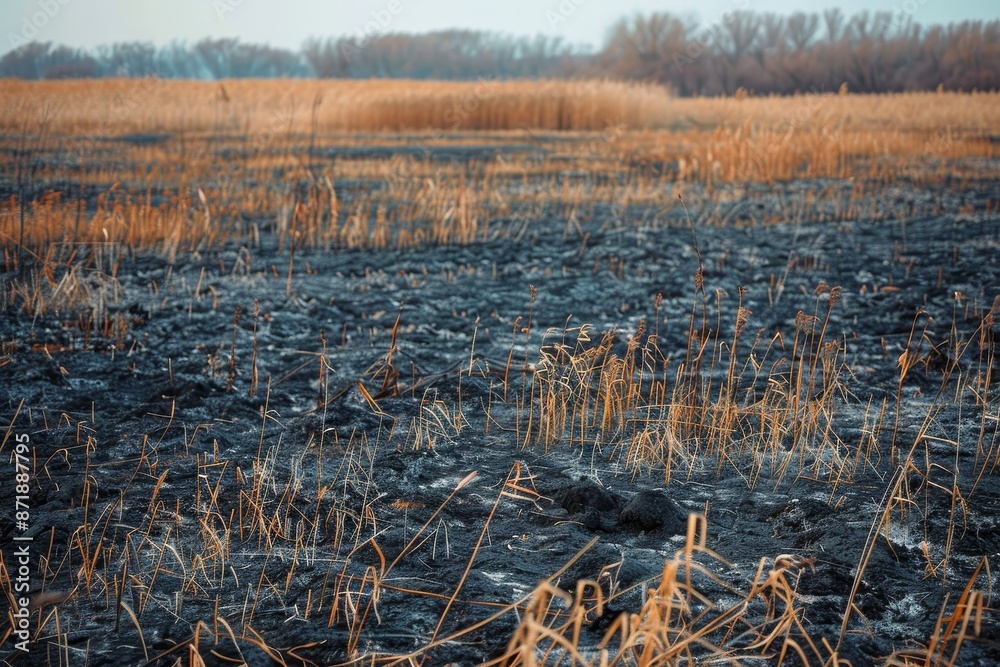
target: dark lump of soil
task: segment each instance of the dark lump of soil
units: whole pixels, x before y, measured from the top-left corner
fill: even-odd
[[[532,396],[540,350],[620,360],[655,343],[658,361],[634,372],[650,378],[667,358],[674,369],[688,347],[697,260],[690,228],[627,226],[612,218],[586,221],[585,239],[564,234],[560,221],[538,220],[525,237],[458,247],[430,247],[401,252],[299,252],[291,292],[271,270],[234,275],[236,251],[170,265],[156,257],[139,257],[118,272],[126,308],[136,316],[127,341],[115,350],[84,343],[55,316],[32,321],[12,310],[0,328],[13,353],[0,369],[0,400],[13,432],[30,432],[36,453],[30,534],[51,565],[32,572],[34,589],[66,593],[59,606],[61,637],[46,626],[29,658],[4,645],[3,656],[13,664],[44,664],[46,652],[68,651],[87,664],[138,664],[162,652],[168,665],[197,634],[205,664],[278,664],[335,664],[360,655],[403,655],[469,627],[525,597],[547,577],[570,592],[581,581],[596,580],[610,598],[607,609],[581,638],[592,650],[620,612],[637,612],[668,561],[683,547],[690,513],[707,513],[707,546],[727,561],[706,584],[707,594],[727,599],[720,581],[746,592],[760,563],[797,562],[794,579],[810,636],[836,642],[860,561],[896,470],[886,443],[893,426],[904,449],[913,442],[954,352],[948,339],[976,340],[1000,284],[997,213],[968,216],[936,215],[899,224],[890,222],[798,223],[696,229],[708,301],[728,342],[738,303],[748,311],[747,330],[790,346],[798,317],[816,311],[818,283],[843,288],[827,326],[845,346],[848,391],[838,396],[841,447],[798,461],[782,475],[771,461],[695,462],[667,483],[662,469],[631,470],[622,458],[635,431],[620,430],[610,442],[533,444],[516,425],[516,401]],[[919,456],[937,478],[914,477],[906,487],[922,504],[882,525],[857,586],[854,615],[839,652],[857,667],[928,642],[947,592],[952,605],[981,559],[1000,557],[1000,486],[996,479],[996,379],[981,391],[987,405],[937,410]],[[514,611],[427,652],[430,664],[474,664],[501,655],[519,620]],[[978,638],[967,639],[957,665],[988,665],[1000,660],[998,624],[988,609]],[[878,448],[842,483],[821,478],[831,460],[864,445]],[[918,324],[922,361],[899,388],[899,364],[921,311],[934,317]],[[221,631],[215,646],[204,639],[217,616],[236,629],[237,642]],[[9,558],[14,527],[7,513],[0,520],[4,559]],[[981,359],[970,353],[956,362],[962,373],[986,372]],[[255,266],[288,265],[288,256],[262,250]],[[884,398],[887,406],[879,434],[872,430]],[[149,280],[157,280],[159,297],[149,301]],[[372,573],[385,573],[376,595]],[[580,325],[595,327],[581,343]]]
[[[618,518],[623,527],[628,529],[646,532],[659,532],[669,536],[682,534],[686,531],[687,514],[681,511],[665,492],[657,490],[642,490],[627,502],[622,508]]]

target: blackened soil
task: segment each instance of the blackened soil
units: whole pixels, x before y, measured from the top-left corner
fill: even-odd
[[[804,628],[835,646],[866,544],[899,474],[908,494],[868,553],[839,655],[859,667],[930,642],[941,608],[948,615],[981,559],[989,559],[973,587],[988,593],[1000,563],[997,420],[999,363],[984,354],[998,331],[986,316],[1000,292],[1000,216],[975,206],[998,194],[908,192],[912,199],[933,198],[941,212],[905,221],[748,224],[696,228],[711,328],[730,341],[739,301],[750,311],[741,365],[756,334],[756,355],[790,356],[798,313],[825,315],[827,302],[813,295],[820,282],[843,288],[826,335],[843,346],[835,451],[790,463],[754,461],[747,451],[676,462],[668,484],[662,467],[631,469],[625,457],[636,432],[626,425],[599,441],[526,444],[521,402],[530,398],[542,344],[585,351],[577,326],[593,325],[592,342],[614,331],[623,357],[635,333],[651,334],[673,374],[688,348],[689,315],[702,302],[693,285],[698,262],[692,229],[597,218],[567,236],[564,221],[540,218],[519,239],[397,252],[297,252],[290,290],[285,291],[288,256],[266,248],[176,261],[140,255],[119,270],[122,297],[107,308],[129,320],[129,335],[120,342],[84,337],[65,313],[32,320],[11,309],[2,324],[6,363],[0,369],[0,404],[11,434],[29,433],[34,450],[30,499],[35,609],[31,654],[17,653],[10,636],[0,651],[13,664],[140,664],[165,652],[161,664],[186,663],[193,644],[208,665],[332,664],[363,655],[408,654],[497,613],[552,575],[565,591],[586,578],[599,581],[611,601],[579,641],[592,650],[620,612],[635,612],[684,542],[689,513],[708,513],[707,546],[729,563],[706,559],[719,581],[703,580],[705,594],[724,608],[752,586],[759,568],[792,563]],[[519,620],[511,611],[485,626],[429,650],[426,664],[474,664],[501,655]],[[965,642],[955,665],[993,665],[1000,661],[1000,629],[990,608],[978,636]],[[849,457],[862,446],[870,452],[836,480],[823,472],[831,457]],[[0,518],[4,563],[11,572],[14,527],[10,502]],[[777,650],[749,647],[740,625],[729,645],[773,663]],[[899,385],[901,355],[909,348],[921,360]],[[955,403],[955,386],[979,376],[978,398],[967,388]],[[916,465],[898,470],[899,461],[916,442]],[[970,196],[976,214],[957,213]]]

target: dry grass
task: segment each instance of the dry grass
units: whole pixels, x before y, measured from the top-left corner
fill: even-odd
[[[916,210],[882,210],[871,194],[902,179],[929,185],[957,179],[973,187],[992,172],[969,173],[958,158],[998,156],[1000,147],[991,132],[998,124],[995,95],[818,96],[787,99],[669,100],[672,131],[631,131],[616,123],[597,133],[539,133],[533,130],[485,134],[330,135],[336,96],[316,98],[306,114],[268,121],[268,94],[305,95],[320,83],[231,82],[215,88],[196,83],[111,81],[99,83],[0,83],[9,89],[2,166],[13,178],[0,206],[0,245],[7,268],[27,259],[47,264],[113,265],[116,255],[149,249],[172,258],[179,253],[210,251],[231,243],[258,247],[262,234],[273,231],[282,250],[302,248],[403,248],[425,244],[463,244],[525,234],[534,218],[547,213],[565,219],[567,234],[607,206],[622,213],[641,206],[643,214],[622,216],[642,226],[677,221],[677,195],[687,183],[706,183],[707,190],[687,193],[697,224],[731,224],[742,184],[803,178],[848,180],[854,186],[819,185],[791,207],[744,222],[759,223],[805,219],[905,218]],[[431,104],[408,103],[404,110],[415,117],[384,121],[395,127],[434,125],[433,117],[454,95],[471,94],[478,104],[465,119],[498,116],[500,100],[540,99],[535,118],[551,117],[547,85],[584,91],[560,113],[594,118],[599,99],[630,100],[609,84],[502,84],[494,97],[477,100],[474,84],[435,97],[421,87],[393,89],[371,83],[372,104],[379,105],[379,95],[424,95]],[[519,145],[520,150],[458,163],[431,159],[424,152],[440,147]],[[363,149],[376,145],[401,149],[393,156],[364,155]],[[372,182],[366,197],[342,184],[359,180]],[[715,192],[717,183],[738,186],[730,192]],[[520,123],[490,122],[486,126],[510,128]],[[244,105],[237,95],[259,100]],[[810,110],[804,120],[796,109]]]
[[[787,553],[761,559],[753,577],[740,589],[722,581],[713,570],[729,563],[706,547],[706,523],[703,515],[690,515],[685,546],[666,562],[660,579],[644,583],[645,599],[640,609],[619,613],[596,648],[582,648],[579,640],[585,628],[595,621],[623,591],[614,589],[614,564],[595,579],[578,581],[574,592],[564,591],[546,580],[536,588],[505,654],[487,665],[519,666],[554,665],[585,667],[632,665],[639,667],[685,664],[741,665],[765,656],[781,666],[788,657],[796,664],[846,667],[853,664],[837,655],[839,646],[825,638],[813,639],[802,623],[806,603],[797,591],[799,576],[814,566],[810,560]],[[894,653],[886,658],[885,667],[955,667],[962,643],[979,633],[986,605],[984,593],[979,585],[982,563],[971,576],[953,608],[944,607],[926,647]],[[721,591],[730,598],[724,608],[713,603]]]
[[[597,131],[619,126],[635,130],[707,131],[739,128],[834,135],[880,132],[884,136],[910,136],[914,133],[942,134],[944,143],[991,135],[1000,124],[995,93],[917,93],[874,95],[809,94],[786,97],[673,98],[660,87],[607,81],[552,81],[532,82],[483,80],[475,82],[254,80],[215,82],[161,80],[152,78],[33,82],[0,79],[0,129],[11,134],[47,121],[53,130],[66,134],[113,136],[155,132],[195,134],[222,130],[249,133],[347,132],[556,130]],[[910,152],[921,153],[925,147],[909,141]]]
[[[2,130],[17,131],[26,117],[37,118],[46,113],[60,130],[82,135],[96,132],[115,135],[142,132],[230,132],[275,134],[314,128],[320,132],[390,132],[424,130],[461,131],[490,131],[520,129],[564,131],[601,131],[612,125],[638,129],[662,126],[669,118],[671,98],[661,87],[605,81],[561,81],[529,82],[481,80],[477,82],[367,81],[237,80],[221,83],[181,81],[114,79],[101,81],[47,82],[0,81]]]
[[[643,205],[667,217],[676,202],[669,191],[682,182],[708,183],[707,202],[694,202],[707,214],[696,222],[726,222],[727,199],[713,194],[712,185],[797,179],[853,179],[857,187],[849,193],[818,188],[804,206],[833,202],[837,220],[880,215],[862,204],[870,189],[905,179],[927,184],[955,177],[977,182],[991,174],[966,172],[956,159],[1000,155],[994,131],[1000,124],[996,94],[930,94],[693,100],[669,99],[657,89],[605,82],[479,83],[240,81],[212,84],[196,82],[114,80],[97,82],[0,82],[0,130],[4,131],[2,166],[13,178],[0,210],[0,239],[7,267],[27,254],[61,262],[81,248],[150,249],[168,254],[208,250],[229,242],[258,244],[261,232],[274,228],[283,247],[404,247],[426,243],[468,243],[517,232],[495,224],[521,209],[557,206],[569,229],[601,205]],[[545,152],[544,161],[530,150],[457,164],[420,157],[432,147],[513,144]],[[408,148],[393,157],[338,156],[344,149],[375,146]],[[369,198],[345,197],[341,183],[359,178],[377,183]],[[422,130],[419,134],[340,135],[336,132]],[[68,181],[79,185],[80,193],[57,186]]]

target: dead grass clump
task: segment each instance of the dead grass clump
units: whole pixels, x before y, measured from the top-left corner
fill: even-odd
[[[85,345],[89,344],[91,336],[99,337],[122,344],[130,328],[130,319],[116,309],[115,305],[119,302],[123,294],[114,269],[110,273],[86,269],[80,264],[57,264],[51,261],[44,261],[29,269],[25,274],[11,278],[4,288],[0,305],[3,309],[17,308],[33,319],[45,316],[61,317],[82,333]]]
[[[786,656],[795,656],[804,664],[843,665],[827,641],[814,642],[801,623],[805,604],[796,591],[799,573],[811,564],[791,554],[762,559],[753,578],[740,590],[725,582],[717,572],[729,563],[706,547],[706,522],[703,515],[690,515],[685,545],[664,567],[661,578],[646,589],[641,609],[619,613],[596,646],[582,641],[583,631],[605,614],[608,604],[623,592],[610,590],[606,578],[579,581],[573,594],[546,582],[537,587],[503,656],[486,664],[510,667],[525,665],[572,665],[582,667],[617,665],[728,664],[737,666],[754,657],[776,657],[780,665]],[[714,602],[721,593],[730,599],[724,606]]]
[[[851,471],[869,469],[870,449],[850,448],[836,436],[839,403],[847,397],[844,342],[828,335],[830,317],[840,298],[840,289],[821,283],[815,291],[812,314],[798,313],[794,333],[765,336],[760,331],[749,341],[742,340],[752,314],[737,301],[730,335],[717,330],[724,319],[721,294],[716,299],[718,312],[710,312],[699,282],[690,316],[687,348],[680,360],[664,353],[643,323],[629,339],[619,342],[614,331],[597,338],[590,327],[549,333],[524,392],[513,397],[518,411],[514,428],[522,445],[549,448],[560,445],[598,450],[611,442],[611,459],[618,457],[632,474],[657,471],[668,483],[674,475],[688,476],[707,464],[743,475],[751,489],[763,478],[779,483],[788,473],[831,482],[851,478]]]

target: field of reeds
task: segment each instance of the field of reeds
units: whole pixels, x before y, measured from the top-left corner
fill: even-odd
[[[170,82],[154,81],[0,82],[0,240],[3,253],[0,340],[0,450],[9,460],[9,509],[0,514],[0,589],[11,610],[0,632],[0,656],[10,664],[305,665],[602,665],[765,664],[904,667],[990,664],[1000,658],[995,588],[1000,504],[1000,397],[996,341],[1000,326],[1000,106],[997,94],[813,95],[783,98],[676,99],[660,88],[604,82]]]

